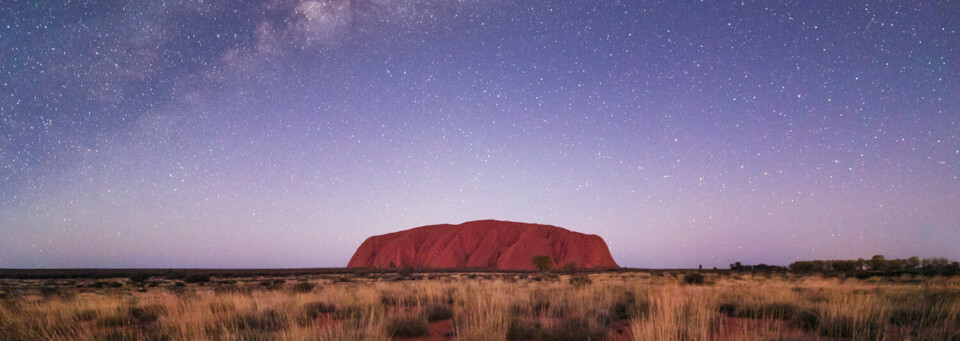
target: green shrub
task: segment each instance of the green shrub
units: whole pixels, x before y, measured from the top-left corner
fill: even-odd
[[[388,323],[388,333],[391,337],[400,338],[407,338],[427,336],[429,332],[429,327],[427,319],[423,316],[418,316],[416,317],[400,317],[391,319]]]

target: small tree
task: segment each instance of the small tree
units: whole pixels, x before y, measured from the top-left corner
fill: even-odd
[[[914,270],[919,268],[921,264],[920,260],[917,256],[913,256],[909,258],[908,258],[906,262],[906,266],[907,270]]]
[[[532,262],[535,268],[539,271],[544,272],[549,271],[552,267],[553,260],[547,256],[540,256],[536,256],[532,257]]]
[[[870,266],[871,270],[885,270],[887,265],[887,261],[883,255],[874,255],[871,259],[866,262]]]

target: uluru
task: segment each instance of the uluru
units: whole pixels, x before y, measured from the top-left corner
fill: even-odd
[[[424,226],[402,231],[369,237],[362,243],[348,263],[347,268],[377,268],[410,267],[429,269],[479,268],[501,270],[534,270],[532,259],[536,256],[549,256],[553,261],[554,266],[566,266],[571,264],[577,268],[594,269],[610,269],[619,267],[612,257],[602,237],[571,231],[557,226],[493,220],[470,221],[457,225],[445,224]]]

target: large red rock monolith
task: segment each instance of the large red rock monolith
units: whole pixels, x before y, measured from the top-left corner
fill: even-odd
[[[419,227],[408,230],[370,237],[358,249],[347,265],[348,268],[385,268],[409,266],[428,269],[477,268],[505,270],[533,270],[532,257],[537,256],[550,256],[556,268],[573,262],[579,268],[599,269],[618,268],[602,238],[596,235],[588,235],[553,226],[492,220],[483,220],[454,225],[444,224]]]

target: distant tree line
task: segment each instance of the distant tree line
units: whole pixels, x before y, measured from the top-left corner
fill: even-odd
[[[904,274],[945,275],[954,275],[960,273],[960,262],[951,262],[946,258],[929,258],[921,259],[915,256],[905,259],[887,259],[881,255],[876,255],[867,260],[862,259],[852,260],[822,260],[798,261],[789,265],[789,269],[793,272],[798,273],[831,272],[857,272],[867,274],[879,274],[883,275]]]
[[[772,265],[763,264],[763,263],[755,265],[744,265],[740,262],[736,262],[730,265],[730,269],[737,271],[784,271],[788,269],[782,266]]]

